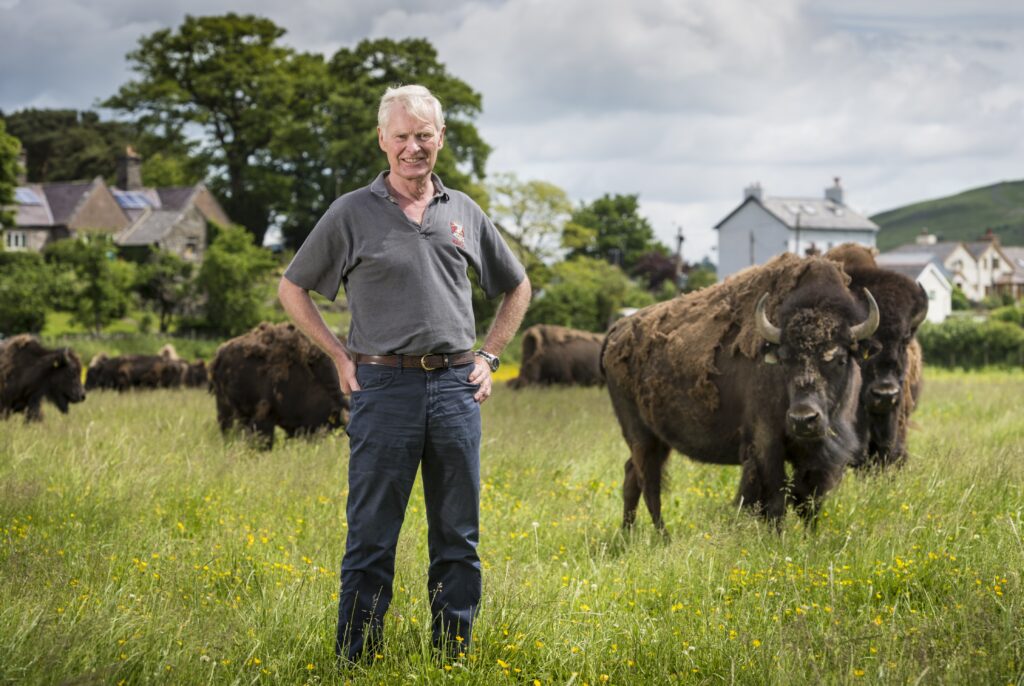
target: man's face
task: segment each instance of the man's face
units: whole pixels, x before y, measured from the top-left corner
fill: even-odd
[[[419,179],[429,175],[435,166],[438,152],[443,146],[444,126],[439,132],[433,123],[413,117],[400,105],[395,105],[391,112],[386,131],[378,127],[379,145],[386,154],[389,162],[391,174],[401,178],[410,180]]]

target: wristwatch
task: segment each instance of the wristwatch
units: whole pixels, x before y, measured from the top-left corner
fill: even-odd
[[[492,354],[482,349],[480,350],[474,351],[474,354],[483,358],[487,363],[491,371],[494,372],[498,370],[500,363],[498,356]]]

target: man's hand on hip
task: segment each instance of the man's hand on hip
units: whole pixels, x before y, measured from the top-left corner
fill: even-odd
[[[354,391],[362,390],[356,379],[356,366],[346,354],[341,354],[332,357],[334,363],[338,374],[340,386],[343,393],[347,395]]]
[[[468,378],[468,382],[479,385],[479,389],[474,395],[474,400],[479,403],[483,403],[491,395],[492,389],[492,381],[490,368],[486,360],[477,356],[474,363],[474,367]]]

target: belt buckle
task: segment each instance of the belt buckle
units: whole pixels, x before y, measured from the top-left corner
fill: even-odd
[[[443,362],[442,366],[438,367],[431,367],[427,365],[426,358],[431,354],[425,354],[421,356],[420,362],[421,368],[425,371],[434,371],[434,370],[447,368],[449,366],[448,355],[444,354],[441,355]]]

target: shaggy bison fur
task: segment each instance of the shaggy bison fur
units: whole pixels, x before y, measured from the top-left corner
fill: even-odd
[[[527,328],[522,337],[522,359],[519,376],[510,382],[510,387],[517,388],[529,385],[545,385],[554,384],[590,386],[603,384],[600,366],[600,358],[603,335],[555,325],[538,324]]]
[[[651,306],[617,322],[608,333],[602,357],[609,394],[631,456],[625,463],[623,526],[632,526],[641,494],[657,528],[664,530],[661,508],[662,472],[672,448],[695,460],[718,464],[738,464],[743,468],[737,497],[741,505],[777,522],[784,515],[788,501],[811,522],[822,498],[836,485],[861,448],[854,427],[861,372],[852,359],[877,322],[877,309],[867,315],[847,289],[848,278],[834,262],[818,257],[802,259],[786,253],[759,267],[750,267],[719,284]]]
[[[69,348],[47,349],[33,336],[25,334],[14,337],[0,344],[0,418],[6,418],[15,413],[24,413],[26,421],[38,421],[42,419],[42,399],[47,398],[63,413],[68,413],[69,404],[83,401],[86,395],[81,382],[81,363],[77,355]]]
[[[272,324],[264,323],[245,334],[227,341],[220,346],[209,367],[211,391],[215,394],[218,420],[222,432],[227,432],[237,424],[244,430],[257,436],[265,447],[273,447],[275,425],[282,427],[288,436],[339,427],[346,423],[348,403],[341,391],[336,369],[329,357],[291,324]]]
[[[188,363],[180,359],[171,345],[165,345],[158,355],[126,355],[110,357],[103,353],[96,355],[90,362],[86,376],[86,390],[111,389],[123,392],[133,389],[177,388],[185,384],[190,367]]]

